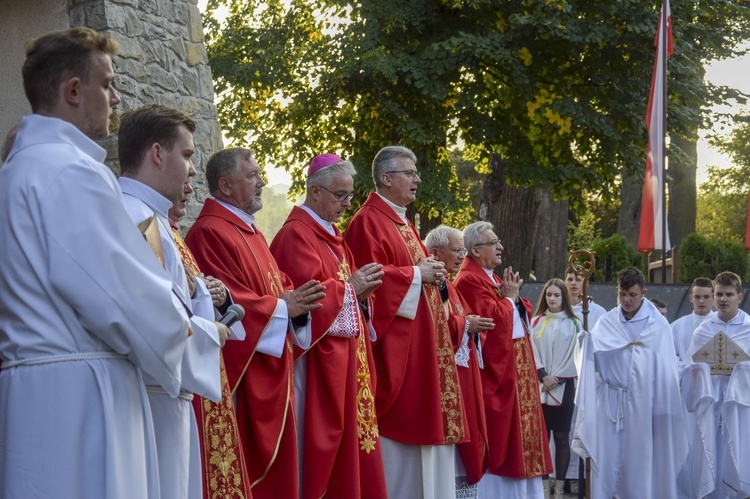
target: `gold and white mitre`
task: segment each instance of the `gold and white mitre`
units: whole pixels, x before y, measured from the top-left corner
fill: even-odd
[[[733,370],[734,366],[741,362],[750,360],[750,355],[746,352],[731,338],[724,331],[720,331],[693,355],[693,361],[697,363],[707,363],[710,367],[710,371],[712,375],[731,375]]]

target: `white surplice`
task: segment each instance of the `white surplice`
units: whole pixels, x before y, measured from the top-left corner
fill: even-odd
[[[702,316],[693,312],[678,319],[671,323],[671,327],[675,349],[678,360],[678,364],[681,366],[691,361],[687,356],[687,352],[690,346],[694,332],[704,321],[713,317],[716,313],[712,311],[706,315]]]
[[[676,356],[680,368],[687,363],[687,354],[694,332],[702,322],[714,316],[716,312],[710,312],[703,317],[694,312],[678,319],[671,324]],[[687,460],[678,476],[677,490],[679,499],[688,499],[694,497],[694,481],[692,469],[693,455],[696,448],[693,444],[696,426],[694,413],[690,412],[686,405],[685,410],[686,433],[689,451]]]
[[[694,455],[691,472],[693,479],[694,497],[744,498],[750,496],[750,450],[747,445],[750,428],[750,360],[737,364],[730,376],[711,375],[709,367],[706,363],[695,363],[692,359],[693,355],[719,332],[723,331],[746,352],[750,354],[750,316],[741,310],[727,324],[716,315],[703,322],[696,330],[686,356],[687,361],[681,371],[683,395],[687,408],[695,417]]]
[[[221,386],[219,364],[221,347],[216,326],[213,322],[214,317],[212,308],[210,317],[191,316],[191,334],[188,339],[182,362],[182,384],[180,397],[173,398],[153,386],[153,380],[144,375],[151,407],[157,444],[161,493],[162,498],[179,499],[201,499],[203,490],[201,481],[200,450],[197,425],[191,402],[193,392],[217,403],[221,398]],[[193,300],[203,302],[211,296],[201,279],[196,279],[195,296],[191,298],[184,268],[179,252],[173,239],[168,213],[172,203],[146,184],[130,178],[120,177],[119,182],[123,192],[126,208],[132,220],[137,224],[156,214],[165,266],[172,278],[174,291],[180,298],[183,306],[193,311]]]
[[[1,498],[70,497],[86,499],[125,499],[158,497],[159,491],[154,433],[141,370],[172,396],[177,396],[181,382],[181,366],[188,325],[186,314],[173,305],[170,279],[126,213],[121,192],[113,173],[102,163],[106,152],[66,121],[32,114],[24,118],[7,162],[0,168],[0,351],[0,491]]]
[[[573,450],[583,457],[590,457],[592,465],[592,498],[659,499],[676,497],[676,477],[688,454],[682,403],[679,390],[677,365],[669,324],[649,300],[642,299],[640,308],[633,318],[626,321],[619,306],[600,319],[590,333],[584,332],[583,360],[576,397],[577,414],[574,430]]]

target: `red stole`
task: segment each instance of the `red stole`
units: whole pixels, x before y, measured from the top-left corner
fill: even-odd
[[[516,340],[512,339],[514,306],[509,300],[500,297],[499,288],[503,281],[493,275],[495,282],[491,282],[484,269],[471,258],[467,258],[463,263],[455,281],[457,289],[476,314],[495,319],[495,328],[482,334],[483,359],[485,367],[481,373],[490,451],[489,473],[514,478],[528,478],[549,474],[552,470],[552,463],[539,394],[538,381],[531,343],[528,334]],[[531,309],[530,304],[524,300],[528,316]]]
[[[270,249],[279,266],[291,279],[296,287],[316,278],[326,287],[326,297],[322,300],[323,307],[311,312],[312,344],[308,350],[295,349],[296,357],[306,357],[304,432],[302,467],[302,498],[316,499],[324,496],[356,499],[361,498],[381,498],[387,495],[374,401],[375,381],[369,333],[361,315],[358,321],[357,336],[353,338],[338,337],[327,334],[344,305],[345,281],[355,270],[351,254],[337,229],[333,236],[301,208],[294,207],[286,222],[274,239]]]
[[[222,391],[222,399],[218,404],[194,395],[193,406],[197,423],[201,453],[203,492],[204,498],[218,497],[230,499],[248,499],[252,497],[241,445],[237,423],[223,359],[220,359],[220,368]],[[196,275],[200,274],[200,270],[192,254],[174,225],[172,228],[173,236],[184,266]]]
[[[376,261],[384,265],[383,285],[374,292],[373,325],[379,336],[373,348],[377,377],[376,405],[381,434],[399,442],[414,445],[436,445],[463,442],[468,437],[458,376],[456,372],[453,344],[438,289],[433,285],[423,285],[415,318],[409,319],[395,315],[413,279],[414,267],[428,254],[413,226],[403,222],[378,194],[372,193],[348,226],[345,239],[354,256],[357,267]]]
[[[478,362],[478,356],[473,335],[468,338],[469,358],[468,367],[457,365],[470,440],[456,445],[464,465],[469,483],[477,483],[486,472],[489,462],[489,454],[487,428],[481,380],[481,372]],[[451,282],[447,282],[449,313],[449,323],[457,345],[461,344],[466,322],[466,315],[472,313],[468,305]]]
[[[281,358],[254,352],[259,340],[278,306],[278,297],[292,285],[287,276],[280,272],[261,233],[252,229],[235,215],[212,199],[207,199],[198,218],[187,234],[186,241],[201,269],[205,272],[221,280],[231,292],[234,302],[242,305],[248,313],[242,321],[247,335],[245,341],[229,341],[223,351],[229,385],[236,398],[237,421],[254,499],[298,496],[296,435],[293,410],[293,360],[291,342],[288,337]]]

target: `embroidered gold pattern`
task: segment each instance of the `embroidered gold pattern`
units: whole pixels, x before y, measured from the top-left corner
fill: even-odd
[[[339,278],[342,282],[347,282],[350,276],[351,276],[350,267],[347,261],[343,261],[339,262],[339,271],[337,274]]]
[[[379,432],[375,412],[375,402],[373,393],[371,389],[371,377],[368,362],[365,334],[359,334],[357,341],[357,381],[358,385],[357,404],[357,418],[358,424],[357,433],[360,444],[360,450],[370,454],[375,448],[379,440]]]
[[[243,463],[240,459],[240,441],[227,377],[223,359],[220,359],[220,369],[222,393],[222,399],[218,404],[206,399],[202,399],[201,411],[203,418],[204,446],[204,454],[203,459],[205,463],[207,484],[207,491],[212,499],[247,499],[246,489],[243,485],[244,471]],[[173,237],[180,254],[184,266],[189,269],[197,275],[200,271],[193,255],[176,229],[173,226]]]
[[[435,340],[439,379],[441,387],[441,404],[444,421],[444,443],[455,443],[464,441],[466,437],[461,395],[453,348],[446,314],[437,287],[429,285],[423,287],[424,296],[426,297],[433,320],[435,332]],[[406,245],[413,264],[416,266],[425,256],[420,242],[410,225],[395,224]]]
[[[267,282],[270,283],[270,291],[272,295],[278,298],[284,292],[284,288],[278,271],[272,264],[270,269],[267,273]]]
[[[205,437],[204,448],[204,458],[208,471],[208,480],[207,489],[212,499],[244,499],[247,497],[243,486],[243,471],[239,453],[240,445],[236,425],[229,425],[235,416],[231,406],[224,403],[217,404],[203,398],[202,410],[204,416],[203,427]],[[228,383],[222,361],[221,367],[222,387],[222,397],[231,397],[228,388]]]
[[[546,439],[542,428],[541,409],[539,398],[538,377],[536,371],[532,371],[531,366],[535,366],[533,356],[530,351],[530,344],[525,337],[514,340],[515,358],[517,372],[516,379],[517,398],[523,453],[523,468],[525,477],[532,477],[541,475],[546,473],[545,458],[545,451]]]
[[[750,360],[750,355],[728,335],[723,331],[719,331],[716,335],[700,348],[693,356],[693,361],[698,362],[705,363],[709,365],[711,375],[721,375],[728,376],[732,374],[734,368],[738,363]]]

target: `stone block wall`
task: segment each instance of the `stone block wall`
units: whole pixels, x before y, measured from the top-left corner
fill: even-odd
[[[198,172],[192,183],[196,191],[188,208],[188,213],[181,224],[183,228],[190,225],[199,212],[207,193],[204,171],[205,164],[212,153],[222,148],[222,139],[216,107],[213,102],[214,92],[203,36],[202,22],[196,0],[68,0],[68,11],[71,26],[81,25],[109,33],[119,44],[119,54],[113,59],[116,75],[115,86],[122,98],[119,110],[127,110],[150,104],[160,104],[181,109],[193,117],[198,125],[194,138],[196,146],[195,167]],[[104,143],[108,151],[108,163],[116,172],[120,169],[116,159],[116,134]]]

